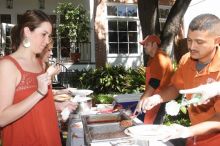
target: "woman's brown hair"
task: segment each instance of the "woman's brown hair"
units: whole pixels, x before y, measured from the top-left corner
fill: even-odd
[[[33,31],[38,27],[39,27],[41,23],[45,22],[49,22],[51,25],[52,27],[52,22],[49,16],[42,11],[40,10],[27,10],[22,16],[20,20],[17,25],[16,25],[12,28],[11,35],[11,46],[13,50],[16,50],[19,46],[22,41],[23,41],[24,37],[24,28],[27,27],[32,31]]]

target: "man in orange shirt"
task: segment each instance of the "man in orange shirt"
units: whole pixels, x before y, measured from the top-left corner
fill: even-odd
[[[159,48],[161,43],[161,42],[158,36],[154,35],[148,35],[144,40],[140,42],[144,47],[144,52],[150,56],[150,58],[147,65],[146,72],[146,85],[144,94],[141,97],[141,99],[136,109],[142,104],[143,99],[152,95],[156,92],[157,92],[161,89],[165,88],[170,83],[171,77],[173,73],[173,68],[171,60],[167,54]],[[148,111],[147,110],[147,114],[145,114],[144,121],[145,124],[152,124],[152,123],[156,124],[160,124],[163,122],[163,118],[165,114],[165,108],[164,104],[159,104],[152,109]],[[136,114],[136,110],[134,114]]]
[[[220,80],[220,51],[218,47],[220,40],[220,20],[217,16],[210,14],[202,14],[193,19],[189,26],[187,38],[187,42],[189,50],[189,53],[185,54],[181,59],[178,70],[175,73],[172,79],[171,85],[166,89],[161,91],[157,94],[147,98],[141,103],[143,103],[141,107],[144,111],[148,110],[158,104],[174,99],[178,96],[180,89],[188,89],[196,87],[200,85]],[[171,126],[171,132],[167,133],[166,140],[170,139],[183,138],[188,138],[186,146],[205,146],[209,145],[214,146],[220,146],[220,98],[213,98],[206,104],[195,106],[191,105],[188,109],[190,119],[192,126],[188,127],[177,125]],[[192,94],[188,94],[186,97],[188,100],[192,98]]]

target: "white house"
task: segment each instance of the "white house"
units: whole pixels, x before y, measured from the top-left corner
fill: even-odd
[[[89,38],[90,40],[86,46],[80,49],[81,58],[79,63],[74,63],[70,61],[69,57],[61,57],[66,67],[70,69],[84,69],[93,68],[105,65],[106,63],[114,65],[123,65],[127,67],[134,67],[138,66],[143,65],[143,48],[138,42],[142,40],[140,24],[138,16],[137,4],[137,0],[65,0],[71,2],[75,5],[81,4],[87,11],[90,17],[90,27],[91,29]],[[21,14],[28,9],[41,9],[49,15],[51,15],[54,21],[56,27],[56,20],[57,18],[53,11],[59,2],[64,2],[64,0],[1,0],[0,3],[0,23],[16,24],[19,19]],[[10,34],[10,29],[2,25],[1,24],[0,35],[1,36],[0,43],[0,48],[4,48],[1,51],[10,46],[7,42]],[[169,12],[170,7],[169,4],[170,0],[160,0],[160,20],[161,24],[165,21],[166,17]],[[56,43],[54,49],[55,57],[60,57],[62,54],[62,44]],[[211,1],[216,1],[214,0],[208,0]]]
[[[206,13],[210,13],[215,15],[219,17],[220,19],[220,11],[219,4],[219,0],[192,0],[190,5],[187,10],[184,16],[184,20],[185,36],[187,33],[189,24],[193,18],[200,14]]]

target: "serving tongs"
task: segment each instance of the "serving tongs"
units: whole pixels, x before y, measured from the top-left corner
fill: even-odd
[[[191,99],[189,100],[186,99],[186,95],[184,94],[182,98],[182,100],[180,104],[180,106],[190,106],[192,104],[198,104],[201,99],[201,95],[199,94],[197,94],[193,95]]]

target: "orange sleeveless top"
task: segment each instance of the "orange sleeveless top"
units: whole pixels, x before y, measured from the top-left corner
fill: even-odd
[[[53,98],[52,89],[50,85],[49,89],[48,94],[41,100],[28,112],[23,116],[17,120],[3,128],[2,138],[3,146],[61,146],[61,141],[60,137],[59,132],[57,117],[54,103]],[[30,95],[37,90],[37,76],[44,72],[39,73],[35,73],[24,71],[15,59],[10,56],[7,56],[2,59],[9,59],[14,63],[21,74],[21,80],[17,87],[15,92],[13,104],[18,103],[26,98]]]

